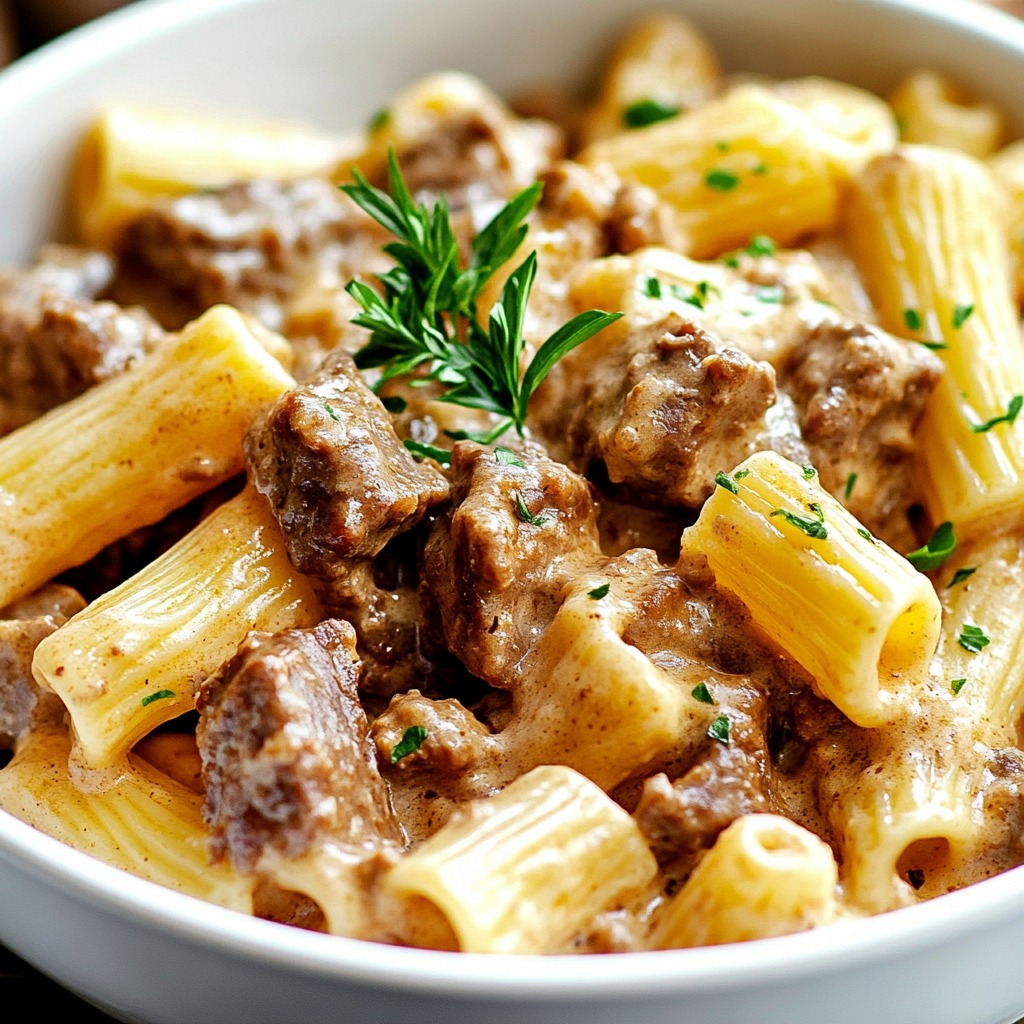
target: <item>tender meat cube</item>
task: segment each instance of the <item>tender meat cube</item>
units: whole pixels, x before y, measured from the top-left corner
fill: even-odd
[[[291,181],[259,179],[166,200],[144,213],[128,226],[120,246],[126,266],[147,271],[189,301],[193,317],[215,303],[227,303],[254,315],[273,330],[281,329],[284,303],[324,264],[345,267],[344,278],[352,277],[375,259],[383,242],[392,237],[355,206],[332,182],[318,177]]]
[[[915,450],[914,431],[926,400],[941,376],[941,362],[924,347],[897,339],[876,328],[856,323],[824,323],[810,331],[795,353],[783,380],[799,411],[800,427],[823,486],[846,504],[868,529],[902,551],[917,544],[904,512],[916,499],[912,462]],[[848,498],[844,495],[851,474],[857,474]]]
[[[703,749],[703,755],[680,777],[671,782],[666,774],[660,773],[646,779],[634,815],[660,865],[671,875],[687,871],[695,855],[711,846],[721,831],[743,814],[774,810],[769,797],[769,760],[765,742],[764,724],[766,703],[765,694],[752,687],[737,688],[728,697],[730,729],[729,743],[711,742]],[[721,687],[715,687],[716,696],[721,697]]]
[[[258,489],[268,497],[286,536],[290,558],[299,570],[322,579],[335,576],[338,559],[377,555],[394,536],[412,527],[448,496],[448,486],[442,474],[427,463],[418,463],[395,435],[388,412],[363,381],[350,356],[338,352],[312,380],[285,394],[250,430],[244,442],[249,471]]]
[[[596,350],[588,377],[576,376],[579,390],[568,416],[568,433],[577,467],[602,462],[610,480],[657,507],[698,508],[713,490],[716,472],[730,469],[755,451],[770,449],[801,463],[808,457],[786,402],[776,391],[774,369],[767,363],[754,361],[737,350],[724,347],[698,325],[674,317],[631,331],[625,351]]]
[[[361,860],[401,843],[400,829],[392,813],[356,688],[358,669],[354,630],[342,620],[326,620],[310,630],[289,630],[277,634],[251,633],[231,660],[201,686],[198,702],[200,721],[197,733],[206,789],[205,816],[211,830],[211,850],[216,859],[228,857],[240,870],[254,871],[265,848],[291,859],[325,843],[340,846]]]
[[[437,520],[424,550],[424,581],[439,610],[447,645],[473,673],[499,689],[511,686],[513,670],[557,612],[565,583],[573,575],[573,565],[600,558],[595,506],[587,482],[533,445],[511,458],[499,458],[500,452],[471,442],[457,442],[452,455],[452,510]]]
[[[36,646],[74,614],[85,607],[85,600],[72,588],[56,584],[51,584],[0,611],[0,750],[13,750],[22,734],[36,721],[62,716],[64,708],[58,696],[40,688],[32,676],[31,663]]]
[[[163,338],[163,332],[143,309],[126,309],[95,298],[108,286],[114,271],[112,260],[102,253],[50,245],[41,251],[39,262],[25,270],[0,270],[0,436],[135,364]]]

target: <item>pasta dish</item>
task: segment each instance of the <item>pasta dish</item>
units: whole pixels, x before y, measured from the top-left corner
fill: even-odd
[[[73,847],[163,886],[263,919],[374,942],[475,953],[620,953],[740,942],[833,925],[928,900],[1024,863],[1024,522],[1024,346],[1024,141],[1007,141],[1000,110],[929,68],[912,69],[885,98],[833,79],[725,76],[711,43],[684,19],[642,17],[618,38],[592,96],[498,96],[474,76],[446,70],[412,82],[362,129],[342,137],[310,127],[132,105],[97,111],[70,175],[76,236],[0,276],[0,808]]]

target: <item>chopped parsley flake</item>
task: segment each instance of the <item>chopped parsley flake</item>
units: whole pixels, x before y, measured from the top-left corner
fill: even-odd
[[[729,746],[730,740],[730,723],[728,718],[723,715],[718,715],[709,726],[707,732],[708,737]]]
[[[827,528],[824,523],[824,515],[819,503],[810,503],[809,508],[814,514],[814,518],[803,516],[780,508],[770,512],[770,517],[780,516],[788,523],[800,530],[808,536],[817,539],[826,539],[828,535]]]
[[[738,487],[734,479],[730,477],[723,471],[719,471],[715,477],[716,484],[733,494],[738,494]]]
[[[985,634],[983,629],[977,626],[968,624],[964,624],[961,629],[961,632],[958,638],[958,644],[964,649],[971,653],[978,653],[991,642],[990,638]]]
[[[771,256],[775,254],[777,247],[773,239],[766,235],[756,235],[752,239],[744,251],[750,256],[755,257]]]
[[[606,582],[589,591],[587,595],[591,600],[599,600],[607,596],[610,590],[610,582]]]
[[[811,465],[803,465],[802,468],[803,477],[808,480],[813,479],[817,474],[816,469]]]
[[[404,412],[407,407],[407,403],[405,399],[400,396],[386,396],[381,398],[381,402],[386,410],[392,413],[399,413]]]
[[[716,289],[706,280],[697,283],[692,294],[687,294],[679,285],[670,285],[670,291],[673,296],[699,309],[704,309],[706,301],[711,293],[718,293]]]
[[[844,499],[849,499],[852,493],[858,477],[857,473],[853,472],[848,475],[845,486],[844,495]]]
[[[391,749],[390,760],[393,765],[403,758],[417,751],[423,744],[427,736],[427,729],[420,725],[408,726],[404,731],[401,740]]]
[[[708,704],[715,704],[715,701],[708,688],[705,682],[702,681],[695,686],[691,692],[693,697],[699,701]]]
[[[412,454],[433,459],[439,463],[442,467],[448,468],[451,464],[451,451],[438,447],[408,439],[402,442]]]
[[[548,518],[542,514],[535,515],[531,513],[522,494],[518,491],[513,491],[513,498],[519,519],[523,522],[536,527],[540,527],[544,525],[548,522]]]
[[[917,331],[921,330],[923,323],[921,315],[917,309],[911,308],[907,308],[903,310],[903,320],[908,329],[912,331]]]
[[[526,464],[517,453],[508,448],[501,446],[497,446],[494,451],[496,460],[499,464],[515,466],[521,468],[526,468]]]
[[[907,560],[917,569],[922,572],[929,572],[940,567],[958,546],[954,534],[952,523],[947,521],[938,526],[931,537],[924,546],[907,554]]]
[[[733,190],[738,185],[740,180],[738,175],[728,170],[721,168],[714,168],[705,175],[704,181],[707,186],[715,191],[728,192]]]
[[[367,131],[373,133],[383,128],[388,125],[391,119],[391,114],[389,108],[382,108],[373,115],[367,122]]]
[[[662,289],[661,282],[655,276],[648,276],[645,281],[644,286],[644,292],[649,298],[660,299],[662,296]]]
[[[330,418],[337,422],[340,422],[340,418],[334,408],[330,404],[325,402],[324,407]]]
[[[977,567],[963,567],[956,570],[947,586],[947,590],[963,582],[977,571]]]
[[[917,343],[932,351],[939,351],[947,349],[948,345],[944,342],[925,340],[918,340]]]
[[[858,527],[857,532],[861,537],[873,544],[877,544],[876,540],[870,532],[864,527]]]
[[[626,106],[622,112],[622,120],[626,127],[633,128],[641,128],[674,117],[683,110],[679,105],[665,104],[647,96],[635,101]]]
[[[980,424],[972,424],[971,428],[974,433],[985,433],[997,425],[1003,423],[1010,425],[1014,423],[1024,406],[1024,395],[1016,394],[1010,400],[1005,413],[994,417]]]
[[[951,690],[954,695],[958,695],[966,682],[966,677],[951,680],[950,687]]]
[[[743,469],[738,471],[734,474],[734,478],[737,482],[743,479],[750,475],[751,469]]]
[[[175,695],[174,691],[167,689],[163,689],[154,693],[141,698],[141,706],[145,707],[156,701],[164,699],[173,698]]]
[[[975,311],[975,304],[965,304],[963,305],[957,305],[954,310],[952,318],[952,325],[954,329],[960,329],[966,321]]]

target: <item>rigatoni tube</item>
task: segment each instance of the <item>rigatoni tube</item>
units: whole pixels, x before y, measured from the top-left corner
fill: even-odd
[[[705,554],[719,586],[738,595],[756,623],[813,676],[817,690],[859,726],[881,726],[898,711],[898,692],[923,678],[939,637],[941,607],[930,581],[901,556],[872,535],[818,484],[815,474],[771,452],[758,452],[748,458],[710,495],[695,524],[683,532],[683,551]]]

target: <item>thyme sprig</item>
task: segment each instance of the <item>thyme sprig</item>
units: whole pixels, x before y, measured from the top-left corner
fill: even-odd
[[[512,426],[523,437],[528,400],[558,360],[623,314],[592,310],[581,313],[559,328],[539,347],[521,374],[526,310],[537,267],[537,252],[531,252],[510,275],[484,323],[478,315],[477,303],[486,284],[516,253],[528,231],[525,220],[540,198],[541,186],[538,182],[515,195],[471,241],[468,265],[462,267],[459,249],[443,194],[430,209],[411,196],[393,151],[388,156],[389,193],[372,186],[357,169],[353,169],[354,182],[340,187],[369,215],[398,238],[383,248],[396,264],[376,277],[380,290],[356,279],[345,287],[362,309],[352,321],[370,330],[370,340],[354,354],[358,368],[382,368],[376,390],[391,379],[417,373],[417,381],[434,381],[442,386],[440,401],[493,413],[500,418],[495,428],[473,439],[489,443]]]

